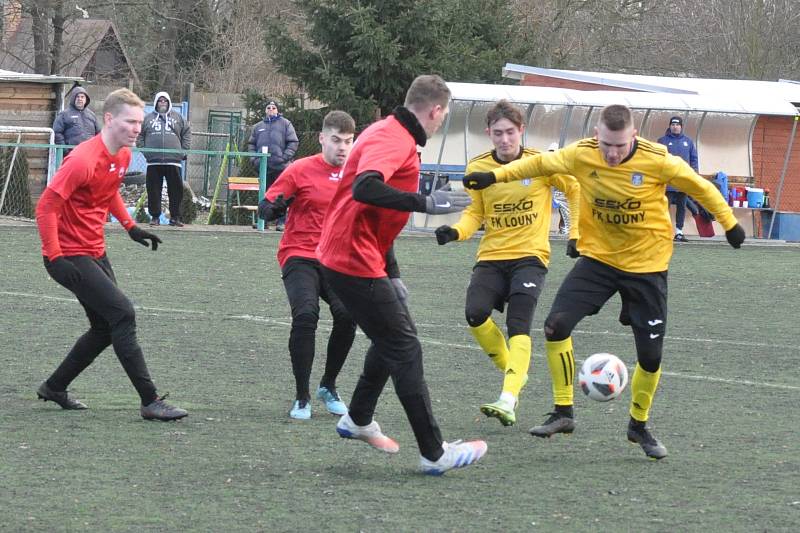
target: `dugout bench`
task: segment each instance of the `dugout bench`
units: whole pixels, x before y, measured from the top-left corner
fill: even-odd
[[[227,214],[233,209],[250,211],[252,223],[255,228],[257,221],[257,217],[258,205],[243,204],[241,200],[241,191],[255,191],[257,195],[259,191],[259,177],[242,177],[230,176],[227,180],[226,211],[226,224],[227,222]],[[234,193],[235,192],[236,204],[232,205]],[[258,197],[256,201],[261,201]]]

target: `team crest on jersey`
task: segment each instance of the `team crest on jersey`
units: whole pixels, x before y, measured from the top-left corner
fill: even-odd
[[[590,179],[591,178],[599,179],[600,177],[598,173],[594,170],[589,174]]]
[[[126,167],[121,167],[117,170],[116,164],[112,162],[109,167],[109,171],[108,169],[109,174],[118,173],[118,177],[123,177],[125,173],[126,169]]]
[[[523,186],[530,186],[532,180],[530,178],[526,178],[520,181]]]
[[[643,184],[643,175],[640,173],[633,173],[631,179],[631,183],[635,186],[639,186]]]

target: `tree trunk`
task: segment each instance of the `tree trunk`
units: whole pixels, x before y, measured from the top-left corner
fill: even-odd
[[[29,10],[32,20],[32,28],[34,48],[34,73],[47,75],[51,74],[50,65],[49,34],[49,17],[48,19],[49,3],[47,0],[36,0],[29,5]]]
[[[61,71],[61,59],[63,47],[63,37],[65,20],[64,11],[64,0],[55,0],[53,3],[53,14],[52,19],[53,35],[53,39],[51,51],[50,72],[53,74],[65,74]]]

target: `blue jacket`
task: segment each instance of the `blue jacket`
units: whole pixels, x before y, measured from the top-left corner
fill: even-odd
[[[695,145],[691,138],[682,133],[678,135],[673,135],[668,127],[664,135],[657,142],[666,146],[670,154],[680,157],[690,165],[695,171],[699,173],[698,156]],[[672,191],[677,190],[668,185],[667,190]]]
[[[261,153],[262,147],[267,146],[269,155],[268,160],[268,168],[282,170],[289,164],[294,157],[299,147],[299,140],[291,122],[280,114],[274,117],[268,117],[255,125],[248,143],[248,151],[252,152]],[[260,164],[260,157],[251,158],[257,169]]]
[[[101,129],[96,117],[93,111],[89,109],[90,102],[90,98],[85,89],[78,86],[73,89],[69,94],[68,99],[69,103],[66,109],[57,115],[53,125],[55,144],[68,145],[76,145],[95,136]],[[80,94],[86,95],[86,104],[82,110],[78,110],[75,106],[75,97]]]

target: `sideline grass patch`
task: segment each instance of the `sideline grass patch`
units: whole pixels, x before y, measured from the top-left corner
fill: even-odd
[[[315,400],[310,422],[288,421],[294,386],[287,351],[289,312],[275,256],[279,234],[163,232],[164,244],[153,254],[115,230],[108,234],[109,254],[121,286],[136,304],[140,340],[159,391],[191,413],[179,423],[145,422],[139,417],[137,397],[110,349],[71,386],[75,395],[89,404],[89,411],[67,412],[35,399],[35,391],[86,327],[86,318],[70,294],[51,281],[43,270],[35,228],[0,228],[0,368],[0,505],[3,530],[14,531],[431,531],[566,531],[571,530],[720,531],[794,531],[800,520],[798,440],[800,375],[797,364],[800,248],[747,246],[737,252],[720,243],[677,246],[670,273],[670,310],[662,381],[651,416],[653,432],[667,447],[671,456],[655,463],[625,439],[629,393],[608,404],[590,402],[576,390],[578,426],[574,436],[537,440],[526,433],[550,410],[550,387],[540,330],[556,289],[573,262],[562,254],[565,242],[556,240],[548,279],[534,319],[531,379],[523,393],[515,427],[506,428],[480,414],[478,405],[497,398],[502,377],[475,345],[463,320],[464,298],[477,241],[437,247],[433,236],[403,236],[395,246],[425,354],[425,367],[435,413],[446,439],[485,438],[490,451],[478,465],[433,479],[419,475],[416,444],[391,387],[383,394],[376,416],[385,432],[398,440],[402,451],[393,457],[335,435],[335,419]],[[595,351],[613,352],[633,367],[633,336],[616,321],[620,304],[616,296],[601,313],[580,323],[574,337],[577,362]],[[360,334],[338,384],[345,401],[350,398],[368,342]],[[318,334],[318,354],[323,354],[331,319],[325,308]],[[317,356],[311,386],[321,375],[323,356]]]

